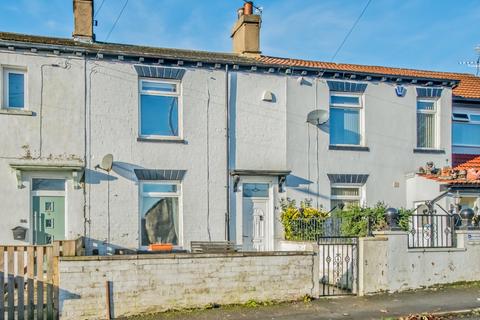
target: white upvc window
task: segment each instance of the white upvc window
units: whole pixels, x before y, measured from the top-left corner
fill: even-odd
[[[27,99],[26,95],[27,91],[27,86],[26,71],[21,69],[7,68],[2,69],[3,77],[2,76],[3,83],[3,108],[8,109],[26,109],[27,105]]]
[[[168,243],[176,246],[180,246],[182,242],[182,220],[181,209],[182,205],[181,196],[181,183],[176,181],[142,181],[140,184],[140,247],[145,248],[151,244],[160,243],[164,244]]]
[[[353,205],[362,205],[364,198],[364,189],[363,185],[349,184],[332,184],[331,187],[331,197],[330,195],[331,202],[331,209],[338,206],[342,204],[346,207]]]
[[[139,136],[146,138],[154,138],[179,139],[182,135],[182,121],[181,92],[181,85],[179,81],[149,79],[139,79]]]
[[[438,148],[439,143],[438,116],[438,101],[435,99],[423,99],[417,99],[417,148],[428,149],[434,149]]]
[[[456,146],[471,147],[480,147],[480,112],[466,111],[459,110],[452,113],[452,144]]]
[[[363,137],[362,112],[363,108],[362,95],[351,93],[342,93],[332,92],[330,95],[330,118],[329,122],[330,138],[330,145],[349,145],[358,146],[363,144]]]

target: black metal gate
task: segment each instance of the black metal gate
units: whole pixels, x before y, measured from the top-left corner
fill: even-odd
[[[350,295],[357,294],[358,278],[358,238],[354,237],[322,237],[318,239],[319,251],[319,256],[320,294],[323,296]]]

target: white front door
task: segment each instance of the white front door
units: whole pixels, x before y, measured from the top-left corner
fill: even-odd
[[[243,250],[250,251],[248,250],[262,251],[267,250],[267,224],[269,212],[269,183],[244,183],[243,186],[243,231],[242,229]]]

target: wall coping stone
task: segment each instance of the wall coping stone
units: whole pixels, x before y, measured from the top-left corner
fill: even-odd
[[[408,235],[408,233],[407,231],[397,230],[385,230],[383,231],[374,231],[373,234],[376,235],[383,235],[387,236],[392,235]]]
[[[60,257],[60,261],[98,261],[121,260],[137,260],[160,259],[184,259],[207,258],[232,258],[255,257],[265,257],[288,256],[313,256],[315,252],[307,251],[265,251],[263,252],[246,252],[224,253],[180,253],[158,254],[147,254],[125,255],[99,256],[84,256],[64,257]]]
[[[464,252],[468,250],[465,248],[457,248],[453,247],[451,248],[420,248],[408,249],[408,253],[429,252]]]
[[[466,230],[456,230],[454,231],[458,234],[480,234],[480,230],[478,229],[474,229],[468,230],[468,229]]]
[[[388,241],[388,237],[382,236],[384,235],[379,234],[379,236],[377,237],[360,237],[359,240],[362,241]]]

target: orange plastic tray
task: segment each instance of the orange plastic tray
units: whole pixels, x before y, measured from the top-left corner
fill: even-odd
[[[157,243],[155,244],[150,244],[148,248],[149,251],[172,251],[173,247],[174,246],[170,243],[165,244]]]

